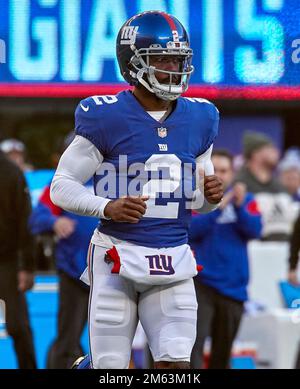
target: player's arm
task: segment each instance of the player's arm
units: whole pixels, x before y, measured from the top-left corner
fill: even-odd
[[[192,203],[192,208],[195,212],[202,213],[207,213],[212,211],[219,207],[221,201],[223,197],[223,184],[220,178],[214,174],[214,168],[213,164],[211,160],[211,156],[213,148],[212,144],[207,151],[201,155],[197,157],[196,162],[196,185],[197,189],[194,193],[194,197]]]
[[[247,194],[245,185],[240,183],[236,183],[232,189],[233,195],[233,203],[237,217],[236,226],[237,228],[243,235],[247,240],[255,239],[259,239],[261,237],[262,225],[262,217],[257,204],[256,200],[252,194]]]
[[[60,160],[55,174],[51,184],[50,195],[52,202],[58,206],[66,210],[77,214],[102,218],[104,217],[103,212],[106,204],[111,200],[96,196],[89,191],[84,185],[95,173],[103,161],[103,157],[95,146],[88,140],[81,136],[76,136],[74,140],[64,152]]]
[[[109,199],[92,194],[84,185],[95,173],[100,167],[103,160],[103,156],[93,143],[81,136],[77,135],[71,144],[65,151],[62,156],[51,184],[50,196],[53,203],[67,211],[82,215],[110,219],[119,222],[137,223],[145,213],[146,209],[146,202],[147,198],[137,198],[127,197],[119,199],[113,201]]]

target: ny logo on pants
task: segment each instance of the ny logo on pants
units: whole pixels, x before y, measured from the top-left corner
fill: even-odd
[[[150,275],[171,275],[175,273],[175,271],[172,266],[172,256],[160,254],[161,255],[149,255],[145,256],[146,258],[149,262]]]

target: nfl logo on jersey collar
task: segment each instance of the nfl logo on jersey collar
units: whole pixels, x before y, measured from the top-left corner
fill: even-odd
[[[158,129],[157,127],[157,132],[159,137],[164,138],[167,136],[167,128],[163,127],[159,127]]]

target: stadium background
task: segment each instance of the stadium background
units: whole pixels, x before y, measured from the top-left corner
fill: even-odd
[[[166,11],[178,17],[188,29],[194,53],[195,70],[187,96],[208,98],[214,102],[220,110],[221,118],[220,134],[216,146],[226,147],[236,154],[241,152],[243,131],[256,130],[270,134],[282,152],[292,146],[300,146],[299,126],[300,87],[300,6],[298,0],[86,0],[0,0],[0,140],[10,137],[21,139],[26,145],[28,160],[38,169],[50,169],[54,167],[52,157],[60,141],[73,127],[73,112],[79,100],[89,95],[113,94],[126,87],[119,74],[115,54],[115,39],[120,26],[129,16],[145,10],[154,9]],[[1,349],[4,343],[0,338],[0,367],[8,357]],[[44,357],[42,353],[38,364],[42,367]]]

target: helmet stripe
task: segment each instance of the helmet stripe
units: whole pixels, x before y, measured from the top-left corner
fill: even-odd
[[[162,16],[166,19],[171,29],[171,31],[176,31],[177,33],[177,28],[175,23],[174,21],[169,14],[162,12],[160,12]]]

